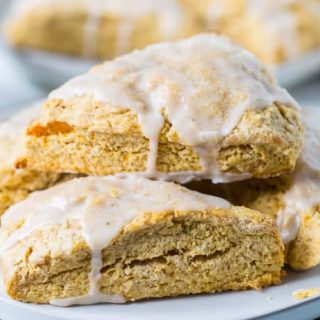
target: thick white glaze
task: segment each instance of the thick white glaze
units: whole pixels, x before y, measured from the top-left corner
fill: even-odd
[[[258,61],[251,54],[235,45],[225,38],[207,34],[180,41],[150,46],[144,50],[135,52],[105,63],[88,74],[76,78],[50,94],[49,99],[62,99],[66,101],[77,96],[92,95],[94,100],[108,106],[111,110],[120,108],[129,109],[136,113],[144,135],[150,140],[150,149],[147,169],[143,176],[162,179],[163,174],[156,172],[156,161],[158,153],[158,139],[164,123],[164,113],[178,136],[195,150],[199,156],[203,170],[199,172],[186,172],[165,176],[180,182],[186,182],[196,178],[208,178],[215,182],[227,182],[247,178],[248,175],[231,175],[221,173],[217,163],[218,145],[235,127],[245,112],[249,109],[268,107],[276,102],[296,107],[296,104],[289,94],[275,83],[270,75]],[[66,116],[67,112],[58,116],[63,120],[81,127],[82,111],[79,107],[77,114]]]
[[[298,165],[296,170],[293,174],[293,179],[291,187],[284,195],[284,208],[278,213],[278,223],[283,241],[287,243],[295,239],[299,230],[302,215],[307,213],[320,203],[320,125],[320,108],[302,108],[302,116],[305,127],[305,135],[303,151]]]
[[[88,295],[71,299],[55,300],[50,303],[61,306],[66,306],[72,304],[89,304],[103,302],[124,302],[123,297],[100,294],[99,282],[101,277],[100,271],[102,267],[102,250],[108,246],[112,240],[122,229],[129,222],[147,212],[154,213],[170,210],[182,211],[205,210],[212,208],[229,208],[230,204],[225,200],[191,191],[173,183],[154,181],[133,177],[124,179],[113,177],[88,177],[73,180],[45,191],[33,193],[28,199],[11,207],[2,218],[2,228],[0,232],[0,256],[5,255],[7,250],[21,241],[36,229],[44,225],[58,225],[69,220],[78,220],[81,224],[83,237],[91,249],[92,253],[92,270],[90,274],[90,289]],[[23,218],[25,222],[22,227],[7,237],[5,231]]]

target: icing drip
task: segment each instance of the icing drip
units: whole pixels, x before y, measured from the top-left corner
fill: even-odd
[[[16,16],[20,16],[35,8],[47,7],[53,8],[61,6],[65,7],[68,6],[72,9],[76,5],[84,6],[84,10],[88,12],[87,22],[84,28],[84,40],[83,55],[87,57],[93,57],[97,55],[98,39],[98,35],[101,19],[106,14],[111,15],[119,19],[119,23],[118,30],[116,48],[116,55],[120,55],[130,50],[130,44],[136,23],[140,19],[154,16],[155,24],[158,23],[160,40],[170,40],[176,38],[180,31],[183,25],[184,13],[183,7],[178,0],[108,0],[80,0],[76,1],[50,0],[17,0],[13,2],[11,13]]]
[[[88,74],[76,78],[50,94],[49,99],[62,99],[66,101],[77,96],[92,95],[93,99],[112,109],[130,109],[136,114],[144,135],[150,142],[147,170],[140,175],[150,178],[166,178],[185,183],[193,179],[210,178],[214,183],[227,182],[246,178],[250,176],[221,173],[218,164],[219,143],[235,128],[243,114],[249,109],[267,107],[276,102],[296,107],[296,103],[285,90],[279,87],[260,63],[251,54],[235,45],[225,38],[212,35],[198,35],[187,40],[150,46],[144,50],[135,52],[105,63]],[[185,143],[193,147],[199,156],[202,168],[201,172],[182,172],[170,174],[163,174],[156,171],[159,137],[165,118],[172,124],[172,128]],[[85,116],[80,109],[76,115],[65,113],[59,116],[64,121],[80,127]]]
[[[183,24],[183,13],[181,5],[179,4],[177,0],[146,0],[110,0],[106,1],[102,0],[88,0],[88,21],[85,28],[84,45],[84,55],[92,57],[96,54],[97,48],[97,37],[101,18],[107,13],[119,18],[120,22],[118,29],[116,49],[116,56],[120,55],[130,51],[130,44],[135,25],[139,19],[149,16],[155,16],[155,19],[159,19],[159,27],[160,37],[166,40],[173,39]]]
[[[304,108],[302,111],[302,116],[305,126],[305,137],[304,145],[300,161],[296,170],[293,174],[293,179],[291,187],[285,194],[283,199],[284,203],[284,209],[281,210],[278,215],[278,223],[284,243],[288,243],[296,238],[300,225],[302,216],[316,206],[320,204],[320,131],[319,127],[320,115],[320,108]]]
[[[225,200],[191,191],[173,183],[147,180],[132,177],[125,179],[113,177],[87,177],[73,180],[45,191],[32,193],[29,198],[11,207],[2,218],[2,227],[0,233],[0,256],[6,254],[6,251],[29,235],[34,231],[44,225],[59,225],[71,220],[77,220],[81,225],[82,234],[92,252],[92,269],[89,276],[90,286],[88,294],[84,296],[51,301],[51,305],[64,306],[79,304],[90,304],[104,302],[118,303],[125,302],[124,297],[112,294],[100,294],[101,270],[103,266],[102,257],[102,252],[129,222],[147,212],[180,211],[205,210],[212,208],[228,208],[232,206]],[[23,219],[25,222],[22,227],[7,237],[5,231]],[[29,261],[37,260],[31,254]]]

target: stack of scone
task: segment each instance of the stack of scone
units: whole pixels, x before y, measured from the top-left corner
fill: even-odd
[[[7,38],[17,48],[33,48],[48,51],[81,56],[109,59],[124,53],[158,42],[184,38],[202,32],[214,31],[230,37],[235,41],[254,53],[263,61],[274,64],[296,57],[307,51],[320,47],[320,5],[318,0],[160,0],[55,0],[14,0],[11,13],[8,18],[7,33]]]
[[[72,80],[50,94],[41,114],[28,125],[24,139],[24,148],[14,161],[20,170],[32,170],[58,176],[69,174],[86,175],[33,194],[25,200],[10,207],[2,217],[0,233],[0,267],[7,294],[16,300],[34,303],[49,303],[61,306],[102,302],[121,302],[160,297],[259,288],[280,283],[285,259],[294,267],[305,268],[316,264],[301,265],[301,253],[313,237],[318,226],[317,203],[313,201],[318,183],[314,176],[320,165],[306,143],[302,154],[304,131],[299,107],[286,91],[280,88],[262,64],[252,55],[225,38],[212,35],[200,35],[185,40],[154,45],[105,63]],[[319,135],[306,115],[308,140],[319,145]],[[310,193],[299,194],[305,183],[310,185]],[[223,190],[229,190],[237,194],[236,199]],[[232,202],[214,196],[221,193]],[[252,188],[254,199],[248,199]],[[199,193],[190,188],[205,191]],[[187,184],[189,189],[178,184]]]

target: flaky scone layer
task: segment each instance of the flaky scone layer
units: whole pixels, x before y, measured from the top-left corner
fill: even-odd
[[[187,186],[193,190],[225,198],[235,205],[241,205],[263,213],[277,221],[278,215],[285,206],[284,197],[286,193],[292,186],[292,178],[289,174],[277,178],[261,180],[262,179],[252,179],[245,181],[236,182],[229,184],[215,185],[208,181],[193,182]],[[320,263],[320,255],[319,251],[320,245],[320,237],[319,233],[320,227],[320,215],[319,204],[305,209],[304,212],[300,213],[301,218],[298,232],[296,238],[286,246],[286,263],[296,270],[304,270],[312,268]]]
[[[274,221],[246,208],[235,207],[229,210],[210,210],[206,211],[146,213],[131,222],[113,239],[111,244],[103,250],[103,267],[101,271],[101,293],[121,296],[130,301],[151,298],[230,290],[257,289],[280,282],[283,259],[283,249]],[[88,293],[91,252],[81,234],[81,227],[77,221],[68,221],[60,225],[47,225],[36,230],[25,239],[1,256],[1,268],[3,272],[8,294],[16,300],[35,303],[47,303],[52,300],[84,295]]]
[[[277,220],[282,238],[287,247],[287,255],[286,259],[288,264],[295,269],[308,269],[320,264],[320,236],[320,213],[319,209],[320,199],[320,132],[319,128],[320,112],[318,107],[304,107],[301,113],[305,128],[305,134],[302,154],[299,160],[298,164],[293,173],[270,179],[250,179],[245,181],[228,184],[222,184],[214,185],[207,181],[194,182],[188,186],[192,189],[225,198],[235,205],[243,205],[252,209],[257,210]]]
[[[47,107],[50,111],[52,120],[45,125],[35,124],[29,128],[27,142],[28,153],[27,162],[28,167],[53,172],[68,172],[101,175],[130,172],[142,172],[146,169],[149,147],[148,139],[142,135],[136,115],[127,110],[103,115],[98,113],[94,114],[94,118],[104,118],[108,125],[102,132],[94,127],[97,123],[93,119],[91,127],[78,128],[67,122],[69,115],[78,106],[88,102],[87,109],[88,115],[94,113],[98,105],[88,98],[82,97],[67,103],[63,101],[49,101]],[[219,166],[221,171],[227,173],[248,173],[253,176],[264,178],[293,170],[301,148],[302,126],[296,111],[282,105],[274,105],[262,110],[251,110],[245,113],[240,122],[230,135],[221,142],[219,153]],[[201,171],[198,154],[189,146],[185,144],[171,128],[171,124],[167,121],[161,133],[159,144],[159,151],[157,161],[157,170],[164,173],[190,171]],[[61,111],[65,112],[66,116],[59,115]]]

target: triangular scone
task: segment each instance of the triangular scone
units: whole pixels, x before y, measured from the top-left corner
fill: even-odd
[[[287,1],[273,0],[189,0],[182,0],[196,12],[206,25],[206,29],[220,33],[229,37],[255,54],[263,61],[267,63],[279,63],[285,60],[295,58],[303,53],[316,48],[320,46],[320,5],[318,0],[293,0]]]
[[[30,192],[47,188],[64,178],[63,174],[45,172],[29,169],[16,169],[15,165],[17,160],[24,155],[24,131],[28,123],[34,118],[38,117],[41,112],[42,103],[38,103],[33,106],[29,107],[0,124],[0,215],[11,205],[27,197]]]
[[[194,13],[180,0],[66,0],[17,0],[12,2],[12,10],[7,19],[7,38],[15,47],[30,48],[89,57],[108,59],[154,43],[188,37],[203,30],[202,23]]]
[[[191,191],[174,183],[147,180],[140,178],[88,177],[73,180],[47,190],[34,193],[27,199],[11,207],[2,218],[2,226],[0,230],[0,261],[1,271],[8,295],[17,300],[34,303],[50,303],[61,306],[102,302],[122,302],[150,298],[232,290],[255,289],[278,283],[281,279],[281,270],[283,262],[283,246],[274,220],[247,208],[233,207],[225,200]]]
[[[265,178],[293,170],[301,150],[303,132],[296,104],[289,94],[277,85],[264,67],[251,54],[235,45],[225,38],[212,35],[199,35],[187,40],[151,46],[144,50],[131,53],[97,67],[89,73],[74,79],[50,94],[43,117],[32,123],[28,128],[27,147],[27,164],[31,168],[53,171],[105,175],[120,173],[137,172],[146,177],[168,179],[183,182],[194,179],[207,178],[217,182],[239,180],[252,176]]]
[[[293,269],[308,269],[320,264],[320,131],[319,127],[320,119],[320,108],[302,108],[302,116],[305,126],[305,138],[303,151],[296,170],[291,175],[286,175],[276,178],[263,180],[255,179],[228,184],[214,185],[209,182],[194,182],[188,185],[192,189],[226,198],[236,205],[242,205],[264,213],[272,217],[277,220],[279,226],[283,241],[287,246],[286,261]]]

